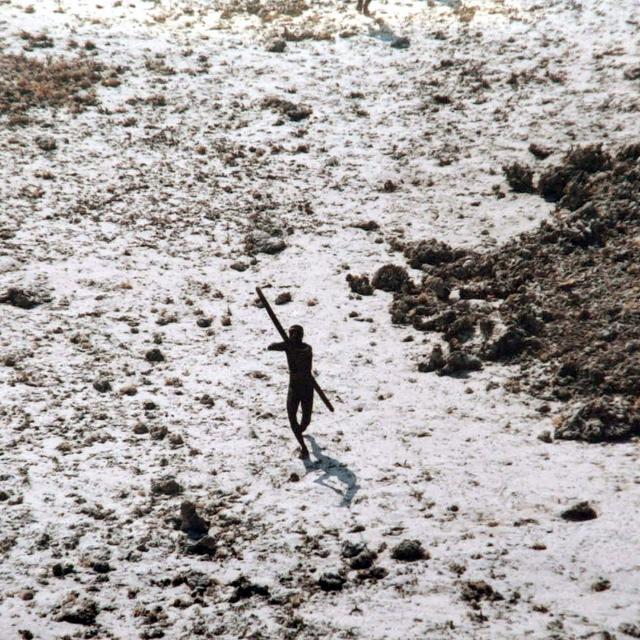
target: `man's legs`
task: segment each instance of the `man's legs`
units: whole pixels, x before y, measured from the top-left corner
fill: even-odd
[[[363,6],[363,0],[358,0],[357,3],[357,10],[358,12],[362,12]]]
[[[309,457],[309,453],[302,436],[302,431],[297,420],[297,411],[301,401],[301,397],[291,385],[289,388],[287,399],[287,411],[291,428],[299,444],[300,444],[302,457],[306,458]]]
[[[300,425],[301,432],[304,432],[310,424],[312,415],[313,407],[314,390],[312,386],[305,389],[300,395],[302,411],[302,419]]]
[[[371,1],[372,0],[364,0],[364,5],[363,3],[362,12],[365,14],[363,15],[369,16],[370,14],[369,9],[369,5]]]

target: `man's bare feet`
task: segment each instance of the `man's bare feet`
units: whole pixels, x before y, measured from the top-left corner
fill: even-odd
[[[308,450],[305,445],[305,447],[300,449],[299,456],[300,459],[308,459],[310,458],[310,454]]]

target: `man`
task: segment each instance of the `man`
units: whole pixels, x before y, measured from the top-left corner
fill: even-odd
[[[370,16],[369,7],[371,0],[357,0],[357,11],[362,13],[366,16]]]
[[[312,373],[312,348],[302,341],[304,333],[302,326],[294,325],[289,328],[289,337],[288,341],[270,344],[267,350],[276,351],[282,351],[286,353],[290,376],[287,400],[287,411],[291,428],[301,448],[301,458],[309,458],[309,452],[303,439],[302,434],[310,424],[313,406],[314,387]],[[297,414],[300,406],[302,410],[302,420],[298,423]]]

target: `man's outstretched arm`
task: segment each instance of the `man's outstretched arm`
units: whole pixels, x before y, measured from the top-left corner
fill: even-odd
[[[287,347],[287,343],[285,342],[281,342],[279,343],[273,343],[268,346],[268,350],[275,351],[285,351]]]

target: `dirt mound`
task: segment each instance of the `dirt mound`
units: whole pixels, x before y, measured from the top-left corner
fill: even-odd
[[[426,272],[421,285],[394,294],[391,310],[393,322],[413,325],[419,331],[442,331],[452,353],[465,353],[484,360],[521,364],[521,375],[510,383],[515,390],[525,388],[541,398],[573,402],[573,411],[558,428],[555,436],[590,441],[616,440],[640,433],[640,372],[635,362],[640,346],[640,144],[624,146],[614,156],[597,144],[573,149],[560,165],[542,176],[537,189],[542,197],[559,202],[552,220],[543,222],[534,232],[524,233],[493,252],[484,254],[452,248],[436,240],[425,240],[407,245],[403,250],[409,264]],[[420,370],[434,370],[429,361]]]

